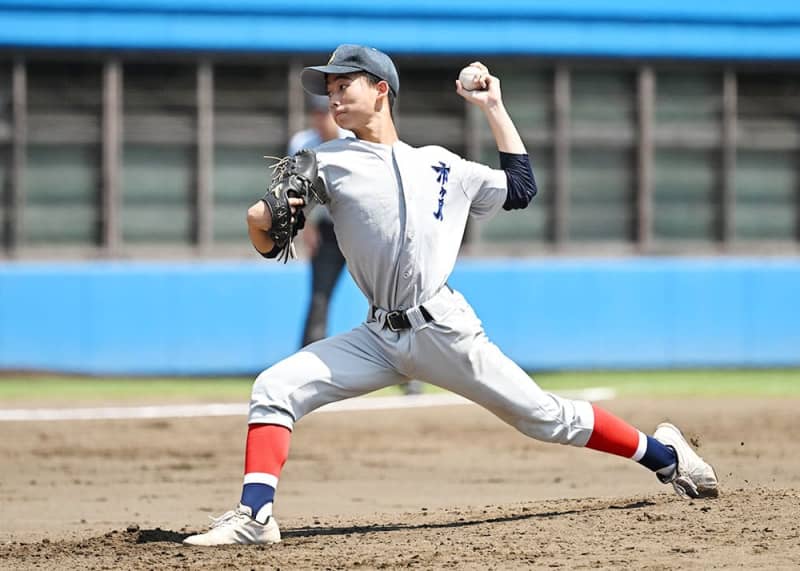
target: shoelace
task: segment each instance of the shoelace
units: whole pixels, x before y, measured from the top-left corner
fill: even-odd
[[[237,510],[231,510],[218,517],[208,516],[212,522],[211,529],[213,529],[233,524],[235,520],[242,516],[250,518],[246,514]]]
[[[678,476],[672,481],[673,486],[680,495],[685,498],[695,498],[699,497],[696,485],[694,483],[689,477],[683,476]]]

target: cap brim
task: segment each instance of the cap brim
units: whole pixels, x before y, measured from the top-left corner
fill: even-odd
[[[361,69],[348,66],[327,65],[325,66],[305,67],[301,73],[301,84],[306,92],[316,95],[327,95],[326,75],[331,74],[345,74],[363,71]]]

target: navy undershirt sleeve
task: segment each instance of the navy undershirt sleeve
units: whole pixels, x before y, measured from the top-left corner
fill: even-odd
[[[509,210],[526,208],[537,192],[537,188],[533,172],[528,155],[499,152],[500,166],[505,171],[507,179],[507,197],[502,209]]]
[[[273,249],[266,253],[260,251],[256,249],[256,250],[261,256],[265,258],[272,259],[276,257],[280,253],[281,249],[277,245],[273,247]]]

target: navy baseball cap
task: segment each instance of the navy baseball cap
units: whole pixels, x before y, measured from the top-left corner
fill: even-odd
[[[394,96],[397,97],[399,90],[399,77],[395,66],[390,57],[384,53],[374,48],[358,45],[344,44],[337,47],[329,59],[327,65],[304,68],[301,74],[301,81],[304,89],[311,94],[320,95],[327,95],[326,74],[345,74],[357,72],[367,72],[387,82]]]

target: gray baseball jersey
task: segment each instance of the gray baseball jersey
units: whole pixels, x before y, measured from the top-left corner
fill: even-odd
[[[391,146],[349,138],[328,142],[316,148],[321,175],[330,196],[329,208],[334,221],[338,241],[355,282],[374,306],[390,310],[410,308],[430,299],[446,282],[453,269],[462,240],[468,216],[487,218],[500,209],[506,198],[506,172],[465,160],[442,147],[432,146],[415,148],[400,141]]]
[[[249,422],[283,425],[291,429],[296,421],[322,405],[414,379],[426,381],[461,395],[481,405],[523,433],[545,441],[582,446],[589,440],[594,422],[594,413],[589,402],[568,400],[543,391],[486,336],[480,321],[462,295],[444,286],[454,266],[468,217],[489,217],[498,211],[506,200],[506,172],[467,161],[441,147],[414,148],[400,141],[390,146],[353,139],[342,139],[324,144],[317,149],[320,172],[330,197],[329,206],[339,243],[355,281],[374,307],[364,323],[351,331],[316,342],[260,373],[253,386]],[[387,327],[387,312],[404,309],[411,327],[401,330]]]

